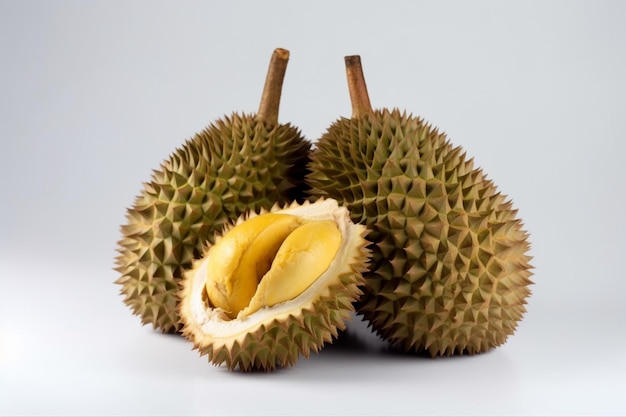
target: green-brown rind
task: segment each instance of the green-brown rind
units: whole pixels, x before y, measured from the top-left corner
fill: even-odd
[[[365,273],[366,288],[356,308],[378,335],[402,350],[436,356],[479,353],[503,344],[514,331],[526,310],[525,305],[530,294],[531,276],[528,235],[511,203],[460,148],[452,145],[445,136],[419,118],[394,110],[379,110],[353,119],[342,118],[335,122],[318,141],[312,155],[308,179],[312,196],[333,198],[347,205],[353,221],[366,225],[373,254],[370,270]]]
[[[268,210],[276,203],[283,204],[304,199],[307,187],[304,181],[311,143],[304,139],[299,130],[288,124],[269,127],[251,115],[234,113],[215,122],[187,141],[170,156],[152,176],[127,212],[127,223],[121,227],[122,237],[119,242],[115,270],[121,274],[115,282],[120,285],[125,302],[143,323],[165,332],[180,332],[180,325],[177,311],[179,284],[183,270],[190,267],[193,259],[199,257],[206,242],[213,242],[215,234],[221,232],[224,226],[246,212]]]

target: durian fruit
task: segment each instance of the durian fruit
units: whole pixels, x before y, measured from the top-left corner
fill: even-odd
[[[214,365],[225,364],[229,370],[252,371],[271,371],[278,367],[290,367],[302,356],[307,357],[338,335],[354,312],[354,303],[362,293],[363,271],[367,269],[368,252],[364,226],[352,223],[346,208],[338,206],[336,200],[326,199],[313,203],[293,204],[281,210],[277,205],[268,213],[244,215],[213,244],[207,247],[204,257],[194,262],[193,268],[185,272],[180,297],[179,314],[184,325],[182,332],[202,355],[206,355]]]
[[[170,156],[152,176],[127,212],[127,222],[121,229],[123,236],[119,243],[116,269],[121,275],[115,282],[120,285],[125,302],[142,321],[164,332],[180,331],[177,292],[183,269],[190,267],[193,259],[200,256],[205,242],[214,242],[214,235],[245,212],[269,209],[276,203],[286,203],[303,200],[307,189],[304,180],[310,144],[295,126],[278,123],[279,104],[289,51],[277,48],[272,55],[258,114],[235,113],[216,121],[188,140]]]
[[[422,119],[395,109],[372,110],[364,79],[359,56],[350,56],[345,59],[353,111],[352,118],[341,118],[331,125],[317,142],[311,156],[309,181],[312,195],[336,199],[347,206],[354,221],[366,225],[373,253],[370,269],[365,275],[367,283],[357,309],[377,334],[399,350],[434,356],[480,353],[504,343],[515,330],[525,311],[531,276],[528,235],[512,204],[460,148],[451,144],[447,137]]]

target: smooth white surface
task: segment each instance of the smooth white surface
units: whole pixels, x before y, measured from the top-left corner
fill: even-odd
[[[626,415],[626,346],[623,257],[626,232],[624,212],[624,141],[626,137],[626,3],[615,1],[425,2],[321,1],[309,2],[156,2],[4,1],[0,3],[0,173],[3,182],[0,209],[0,415],[126,415],[349,415]],[[188,137],[225,113],[256,110],[270,55],[275,46],[291,50],[280,117],[297,125],[313,140],[336,118],[350,113],[343,63],[344,55],[361,54],[373,106],[406,108],[445,130],[455,144],[463,146],[502,191],[512,198],[531,235],[535,283],[525,319],[507,344],[485,355],[432,360],[392,353],[357,320],[337,343],[290,369],[270,374],[241,375],[208,365],[182,338],[158,334],[140,324],[121,301],[112,268],[123,215],[151,171]]]

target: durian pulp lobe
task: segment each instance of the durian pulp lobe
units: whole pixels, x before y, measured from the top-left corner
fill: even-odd
[[[338,252],[341,241],[341,234],[335,222],[331,220],[323,220],[306,223],[295,230],[287,237],[278,251],[270,269],[262,279],[256,292],[247,309],[243,311],[241,315],[249,315],[264,307],[269,307],[295,298],[302,293],[320,276],[327,270]]]
[[[254,217],[237,226],[230,231],[210,250],[205,287],[210,304],[214,307],[222,309],[229,318],[249,315],[264,307],[268,307],[296,297],[308,288],[312,282],[326,270],[338,251],[341,235],[335,223],[331,220],[319,221],[309,220],[306,224],[303,218],[291,215],[270,213]]]
[[[215,307],[223,309],[228,316],[233,318],[248,305],[257,288],[260,279],[270,268],[273,259],[281,244],[292,231],[301,224],[301,220],[295,216],[269,213],[254,217],[238,225],[226,234],[210,251],[209,269],[210,273],[205,283],[208,298],[211,304]]]

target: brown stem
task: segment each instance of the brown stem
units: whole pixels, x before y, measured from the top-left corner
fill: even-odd
[[[261,121],[271,126],[278,125],[278,115],[283,82],[288,61],[290,54],[288,50],[280,48],[276,48],[273,53],[269,66],[258,112],[256,116],[257,120]]]
[[[345,62],[348,85],[352,107],[352,118],[358,118],[367,114],[372,114],[373,112],[368,95],[367,88],[362,68],[360,56],[359,55],[345,56]]]

